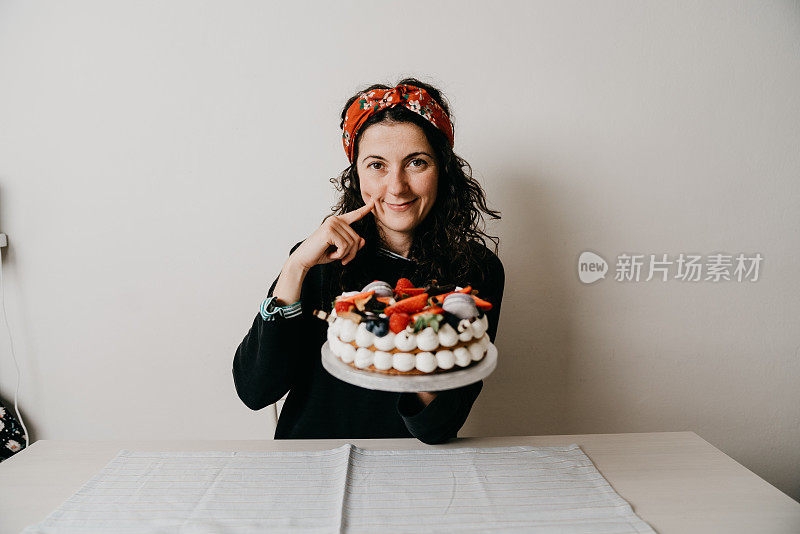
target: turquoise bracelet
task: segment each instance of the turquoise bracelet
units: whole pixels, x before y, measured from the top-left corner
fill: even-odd
[[[277,319],[277,317],[289,318],[298,317],[302,313],[301,300],[286,306],[277,306],[274,302],[278,299],[274,296],[269,296],[261,303],[260,313],[264,321],[272,321]]]

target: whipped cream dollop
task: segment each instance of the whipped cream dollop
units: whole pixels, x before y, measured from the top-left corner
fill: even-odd
[[[358,327],[358,324],[345,318],[340,317],[336,319],[336,322],[340,322],[338,333],[338,336],[342,341],[347,342],[354,341],[355,339]]]
[[[340,343],[339,346],[340,353],[338,355],[344,363],[351,363],[354,361],[356,354],[356,350],[353,346],[348,343]]]
[[[416,343],[419,349],[423,351],[428,351],[436,349],[439,345],[439,338],[437,334],[431,326],[428,326],[416,335]]]
[[[484,313],[483,317],[475,319],[471,324],[473,332],[475,338],[481,338],[488,328],[488,318]]]
[[[451,347],[457,344],[459,340],[459,335],[454,328],[447,323],[443,323],[439,328],[438,335],[438,341],[439,345],[447,347]]]
[[[367,368],[372,365],[374,360],[373,351],[366,348],[360,348],[356,350],[354,365],[358,368],[363,369]]]
[[[455,362],[455,364],[461,367],[465,367],[469,365],[472,359],[471,354],[469,349],[464,347],[458,347],[453,351]],[[469,346],[476,344],[474,343]]]
[[[474,336],[474,331],[471,324],[469,319],[462,319],[457,326],[458,332],[458,337],[459,341],[466,342],[471,340]]]
[[[387,352],[381,351],[375,351],[373,364],[376,369],[383,370],[388,370],[392,368],[393,364],[393,358],[392,354]]]
[[[409,371],[415,368],[415,356],[409,353],[399,352],[393,354],[393,367],[399,371],[403,371],[404,372]]]
[[[355,343],[360,347],[367,347],[371,346],[376,338],[373,333],[368,330],[365,321],[358,324],[355,336]]]
[[[417,335],[407,331],[409,330],[403,330],[395,335],[394,341],[396,349],[403,351],[410,351],[417,348]]]
[[[387,334],[381,337],[375,337],[374,341],[374,345],[376,349],[383,351],[389,351],[395,348],[395,334],[390,331]]]
[[[441,350],[436,353],[436,358],[438,367],[445,370],[451,369],[455,364],[455,357],[453,351],[449,350]]]
[[[432,352],[421,352],[416,354],[415,359],[415,367],[420,371],[427,373],[433,372],[438,366],[437,359]]]

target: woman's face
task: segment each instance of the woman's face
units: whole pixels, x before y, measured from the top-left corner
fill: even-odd
[[[421,128],[414,123],[393,123],[385,122],[371,125],[362,134],[359,141],[357,167],[362,197],[365,203],[371,198],[375,199],[375,214],[378,225],[386,231],[409,234],[423,221],[430,211],[436,199],[438,182],[438,169],[433,150]]]

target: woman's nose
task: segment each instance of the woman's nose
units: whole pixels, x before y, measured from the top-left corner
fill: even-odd
[[[395,196],[400,196],[407,190],[407,183],[404,170],[400,169],[398,170],[393,170],[387,177],[387,192]]]

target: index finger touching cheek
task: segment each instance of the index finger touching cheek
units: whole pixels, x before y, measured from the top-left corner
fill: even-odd
[[[350,224],[361,219],[369,213],[373,208],[375,203],[374,198],[370,198],[368,202],[363,206],[355,210],[346,213],[339,217],[347,224]]]

